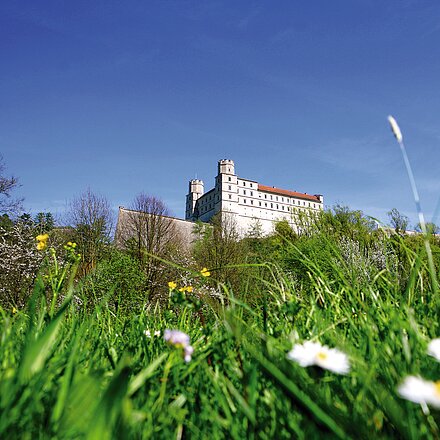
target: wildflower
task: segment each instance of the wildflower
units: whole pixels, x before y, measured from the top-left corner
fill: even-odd
[[[431,356],[435,358],[436,360],[440,362],[440,338],[436,338],[436,339],[431,340],[429,344],[428,343],[427,353]]]
[[[164,337],[165,341],[177,348],[182,348],[183,350],[184,358],[185,362],[189,362],[193,353],[194,349],[190,344],[190,337],[185,333],[178,330],[170,330],[166,329],[164,333]]]
[[[76,247],[78,245],[74,242],[70,242],[69,240],[65,246],[64,244],[64,249],[69,251],[73,251]]]
[[[398,392],[400,396],[410,401],[421,404],[423,406],[430,405],[436,408],[440,408],[440,381],[434,382],[425,380],[416,376],[408,376],[398,388]]]
[[[47,246],[47,242],[49,238],[49,235],[47,234],[41,234],[36,237],[37,245],[37,250],[44,250]]]
[[[170,290],[174,290],[177,286],[177,285],[174,281],[170,281],[169,283],[168,281],[168,286]]]
[[[12,309],[12,314],[16,314],[18,311],[14,305]]]
[[[148,338],[151,338],[152,336],[152,335],[149,329],[147,329],[144,331],[144,335]],[[155,332],[154,330],[153,336],[159,336],[161,335],[161,331],[160,330],[156,330]]]
[[[211,274],[205,266],[200,272],[203,277],[209,277]]]
[[[347,374],[350,369],[349,361],[347,355],[339,350],[334,348],[330,348],[322,345],[318,342],[307,341],[303,344],[298,344],[294,345],[291,351],[287,354],[287,358],[298,363],[300,366],[305,367],[315,365],[338,374]]]
[[[193,292],[193,287],[191,286],[187,286],[186,289],[187,292],[189,293]]]
[[[184,348],[184,359],[187,363],[191,361],[194,350],[192,346],[188,346]]]

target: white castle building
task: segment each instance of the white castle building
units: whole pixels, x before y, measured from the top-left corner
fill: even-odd
[[[203,180],[196,179],[189,181],[189,192],[186,198],[186,220],[207,222],[216,214],[231,215],[236,223],[239,233],[243,236],[259,223],[262,234],[272,234],[275,222],[286,219],[296,231],[297,227],[296,219],[299,212],[315,212],[323,209],[323,196],[297,192],[263,185],[255,181],[238,177],[235,172],[234,162],[230,160],[219,160],[218,165],[218,174],[215,179],[215,187],[205,193]]]

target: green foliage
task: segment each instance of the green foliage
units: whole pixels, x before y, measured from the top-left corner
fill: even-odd
[[[147,300],[147,280],[139,261],[131,256],[117,249],[111,249],[92,272],[88,275],[84,281],[83,294],[83,300],[91,309],[104,300],[112,310],[135,313],[143,308]]]
[[[75,280],[76,251],[72,243],[63,255],[52,250],[45,262],[28,305],[16,311],[0,310],[0,438],[266,438],[439,438],[440,410],[411,403],[399,396],[398,388],[407,375],[417,375],[432,381],[440,379],[440,363],[426,354],[427,341],[440,335],[437,304],[423,237],[380,233],[362,215],[337,210],[314,219],[314,235],[294,234],[282,224],[273,237],[252,237],[236,242],[220,228],[203,232],[194,252],[198,260],[192,266],[163,261],[174,282],[163,286],[170,300],[160,306],[149,302],[145,292],[145,278],[137,260],[119,250],[108,251],[85,279]],[[294,344],[310,340],[336,347],[350,357],[350,372],[341,376],[316,366],[303,367],[285,357]],[[189,335],[194,351],[191,362],[184,361],[182,347],[168,345],[162,336],[166,329],[178,329]],[[431,235],[430,244],[438,272],[439,240]],[[211,276],[203,277],[199,268],[208,267]]]

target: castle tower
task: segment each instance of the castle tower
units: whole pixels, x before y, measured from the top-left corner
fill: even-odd
[[[224,159],[218,161],[218,174],[216,178],[216,189],[220,196],[220,204],[219,209],[223,212],[238,213],[238,179],[235,170],[234,162],[232,160]]]
[[[235,168],[233,160],[224,159],[218,161],[218,174],[226,174],[235,175]]]
[[[195,212],[196,208],[196,203],[199,198],[204,194],[204,184],[202,180],[194,179],[189,182],[189,192],[186,197],[186,207],[185,220],[192,220],[199,215]]]

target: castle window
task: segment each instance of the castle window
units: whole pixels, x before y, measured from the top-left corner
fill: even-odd
[[[282,207],[282,210],[284,210],[284,204]]]
[[[232,188],[230,184],[228,187],[229,190],[232,190]]]
[[[251,190],[250,195],[253,196],[253,191],[252,192]]]
[[[250,202],[253,206],[253,200],[252,200]]]
[[[231,181],[231,177],[228,177],[228,181]]]
[[[252,188],[252,183],[250,183],[250,187]]]
[[[273,196],[271,194],[270,199],[273,200]]]
[[[246,184],[247,183],[243,182],[243,186],[246,186]]]
[[[273,208],[273,203],[271,203],[271,208]]]
[[[232,198],[230,193],[229,195],[229,199],[231,199]]]
[[[267,207],[267,203],[265,203],[265,207]]]
[[[276,196],[276,201],[278,201],[278,196]]]
[[[260,200],[259,205],[260,207],[262,204]]]
[[[267,199],[267,194],[264,195],[265,199]]]
[[[243,190],[243,194],[246,195],[246,190]]]
[[[279,209],[279,205],[277,203],[276,208],[277,209]]]
[[[243,199],[244,203],[246,203],[246,199]]]

